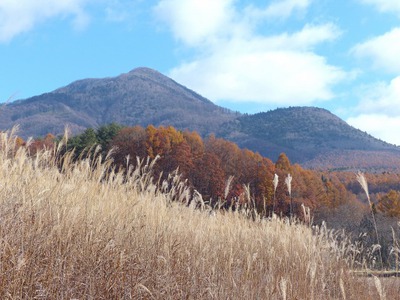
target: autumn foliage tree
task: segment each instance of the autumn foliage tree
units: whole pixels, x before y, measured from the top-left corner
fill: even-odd
[[[378,198],[378,202],[377,209],[386,215],[390,217],[400,217],[400,191],[390,190],[389,192],[383,195]]]
[[[40,151],[44,149],[52,149],[54,146],[56,141],[56,137],[53,134],[49,133],[43,138],[38,138],[32,141],[29,145],[29,151],[31,155],[35,155],[38,151]]]
[[[143,158],[151,158],[160,157],[154,169],[154,177],[165,179],[169,173],[178,170],[189,186],[201,193],[204,199],[213,203],[220,201],[229,206],[234,203],[254,205],[259,213],[271,214],[273,205],[274,193],[273,178],[276,173],[280,178],[275,196],[276,201],[275,214],[289,215],[290,205],[292,201],[294,213],[301,216],[301,204],[315,210],[321,207],[337,207],[347,200],[347,192],[339,178],[334,175],[304,169],[298,165],[291,165],[289,158],[283,152],[275,163],[255,152],[245,149],[241,149],[235,144],[226,140],[218,138],[213,135],[203,140],[197,132],[180,131],[172,127],[159,127],[149,126],[145,128],[140,126],[130,127],[124,127],[114,124],[101,127],[97,130],[87,129],[80,135],[73,137],[69,142],[69,147],[76,149],[77,155],[89,147],[99,144],[105,149],[115,149],[112,157],[117,168],[126,168],[137,163],[136,157]],[[291,198],[289,197],[287,187],[284,181],[289,174],[293,177]]]
[[[347,200],[347,192],[343,185],[337,177],[309,170],[304,169],[298,165],[291,165],[289,158],[283,152],[275,163],[255,152],[245,149],[241,149],[234,143],[218,138],[213,135],[204,140],[195,132],[179,131],[172,127],[159,127],[149,126],[145,128],[136,126],[121,129],[111,142],[111,146],[117,149],[114,158],[117,165],[125,164],[130,156],[130,163],[134,164],[136,156],[143,158],[161,156],[155,168],[155,176],[166,175],[179,167],[179,171],[192,187],[202,194],[205,200],[213,202],[221,200],[228,206],[234,203],[244,204],[245,201],[250,201],[244,196],[246,188],[251,194],[251,205],[255,204],[256,208],[259,212],[271,214],[274,195],[273,179],[275,173],[280,179],[276,193],[276,213],[288,216],[290,200],[284,179],[290,174],[293,178],[292,197],[295,214],[300,215],[302,203],[314,210],[320,207],[337,207]],[[229,188],[225,188],[230,177]]]
[[[201,159],[196,162],[195,168],[193,171],[191,181],[194,186],[203,197],[205,199],[212,202],[212,204],[215,204],[217,200],[222,198],[224,193],[226,175],[222,167],[221,161],[219,157],[213,153],[209,152],[205,152]]]
[[[20,137],[16,137],[16,138],[15,142],[16,146],[17,149],[25,145],[27,143]]]
[[[290,199],[287,187],[285,183],[285,179],[288,175],[292,173],[292,168],[289,160],[285,153],[281,153],[278,158],[275,164],[275,172],[280,179],[276,191],[276,208],[275,213],[288,216],[290,211]],[[296,188],[292,190],[297,191]]]
[[[115,153],[113,157],[117,166],[121,166],[126,167],[126,164],[132,161],[135,163],[137,157],[143,158],[147,157],[146,140],[147,142],[147,134],[144,128],[139,126],[133,127],[127,127],[120,130],[113,138],[110,143],[110,147],[115,148]]]
[[[243,200],[244,184],[249,189],[253,200],[250,204],[256,204],[256,208],[260,211],[264,211],[267,205],[271,206],[273,194],[272,181],[274,170],[274,164],[268,159],[263,157],[259,154],[246,149],[240,149],[236,144],[216,137],[212,135],[206,141],[206,150],[213,153],[221,160],[223,170],[226,175],[226,180],[229,176],[233,176],[229,192],[229,198],[241,198],[238,200]],[[229,203],[231,199],[226,199]]]

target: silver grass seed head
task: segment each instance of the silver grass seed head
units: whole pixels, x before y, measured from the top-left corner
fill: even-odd
[[[279,179],[279,178],[277,174],[274,174],[273,184],[274,186],[274,191],[275,193],[278,185]]]
[[[231,185],[234,178],[234,176],[230,175],[232,176],[229,176],[226,182],[226,184],[224,192],[224,197],[226,200],[230,191]]]
[[[364,173],[363,173],[359,171],[356,176],[357,178],[357,180],[360,184],[364,191],[367,196],[367,197],[369,201],[369,197],[368,184],[366,179]]]
[[[66,125],[64,128],[63,142],[66,144],[68,143],[69,138],[71,130],[70,129],[69,125]]]
[[[289,174],[288,174],[285,180],[285,184],[286,183],[289,194],[290,196],[291,194],[291,188],[292,176]]]

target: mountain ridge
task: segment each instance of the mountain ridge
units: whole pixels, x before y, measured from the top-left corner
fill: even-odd
[[[0,129],[4,130],[20,123],[22,136],[42,136],[48,133],[59,134],[63,132],[65,124],[69,125],[73,133],[78,133],[89,127],[96,127],[113,122],[129,126],[138,125],[173,126],[181,130],[195,130],[204,137],[212,133],[236,143],[241,147],[255,151],[275,161],[281,152],[285,152],[291,160],[309,167],[354,167],[354,157],[365,165],[366,160],[374,161],[368,167],[378,169],[396,166],[400,171],[400,148],[377,139],[366,133],[352,127],[341,119],[325,109],[313,107],[298,107],[280,108],[267,112],[261,112],[253,115],[241,114],[216,105],[201,95],[153,69],[141,67],[115,77],[81,79],[51,92],[10,103],[0,109]],[[344,155],[353,157],[352,161],[347,163]],[[341,161],[340,165],[335,164],[334,160]]]
[[[116,122],[125,125],[171,125],[181,129],[189,129],[198,131],[204,135],[211,130],[210,126],[215,127],[228,120],[233,119],[236,114],[214,104],[209,100],[205,98],[156,71],[146,68],[138,68],[115,77],[109,77],[101,79],[82,79],[48,93],[22,100],[15,101],[4,107],[0,123],[0,129],[8,128],[16,123],[20,123],[22,132],[27,136],[45,135],[50,129],[57,134],[63,133],[64,122],[69,124],[73,133],[77,133],[88,127],[97,127],[107,123]],[[191,116],[190,120],[185,117],[189,112]]]
[[[227,126],[221,136],[238,144],[242,147],[246,147],[272,158],[277,158],[281,152],[286,153],[291,160],[309,168],[350,169],[348,170],[367,169],[377,171],[387,170],[394,171],[400,171],[400,147],[388,143],[375,138],[369,134],[353,127],[326,109],[313,107],[291,107],[287,108],[279,108],[272,111],[240,116],[233,124]]]

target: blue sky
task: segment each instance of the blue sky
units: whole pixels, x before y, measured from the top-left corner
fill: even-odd
[[[82,78],[96,78],[116,76],[141,66],[151,67],[205,96],[217,104],[242,112],[253,113],[281,107],[310,105],[329,109],[352,125],[388,142],[400,145],[400,1],[394,0],[108,0],[0,0],[0,102],[21,99],[48,92]]]

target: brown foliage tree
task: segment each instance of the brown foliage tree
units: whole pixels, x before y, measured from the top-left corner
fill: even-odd
[[[286,155],[285,153],[281,153],[278,158],[275,164],[275,168],[280,170],[283,172],[287,173],[287,174],[291,172],[291,165],[289,159]]]
[[[202,195],[205,200],[212,200],[212,204],[222,198],[224,193],[226,175],[222,167],[221,161],[218,156],[213,153],[209,152],[205,152],[201,160],[198,160],[193,171],[192,178],[192,182],[194,186]]]
[[[35,155],[38,152],[44,149],[52,149],[55,145],[55,137],[53,134],[49,133],[42,139],[38,139],[33,141],[29,146],[29,153],[30,151],[31,155]]]
[[[127,161],[127,157],[129,157],[130,162],[136,163],[136,157],[143,158],[147,158],[147,151],[146,146],[147,136],[146,132],[144,128],[139,126],[133,127],[128,127],[121,129],[117,135],[113,139],[110,145],[116,149],[114,156],[115,163],[119,166],[126,166]]]
[[[389,192],[384,195],[379,197],[378,200],[377,209],[382,212],[386,215],[390,217],[400,217],[400,192],[394,190],[390,190]]]

